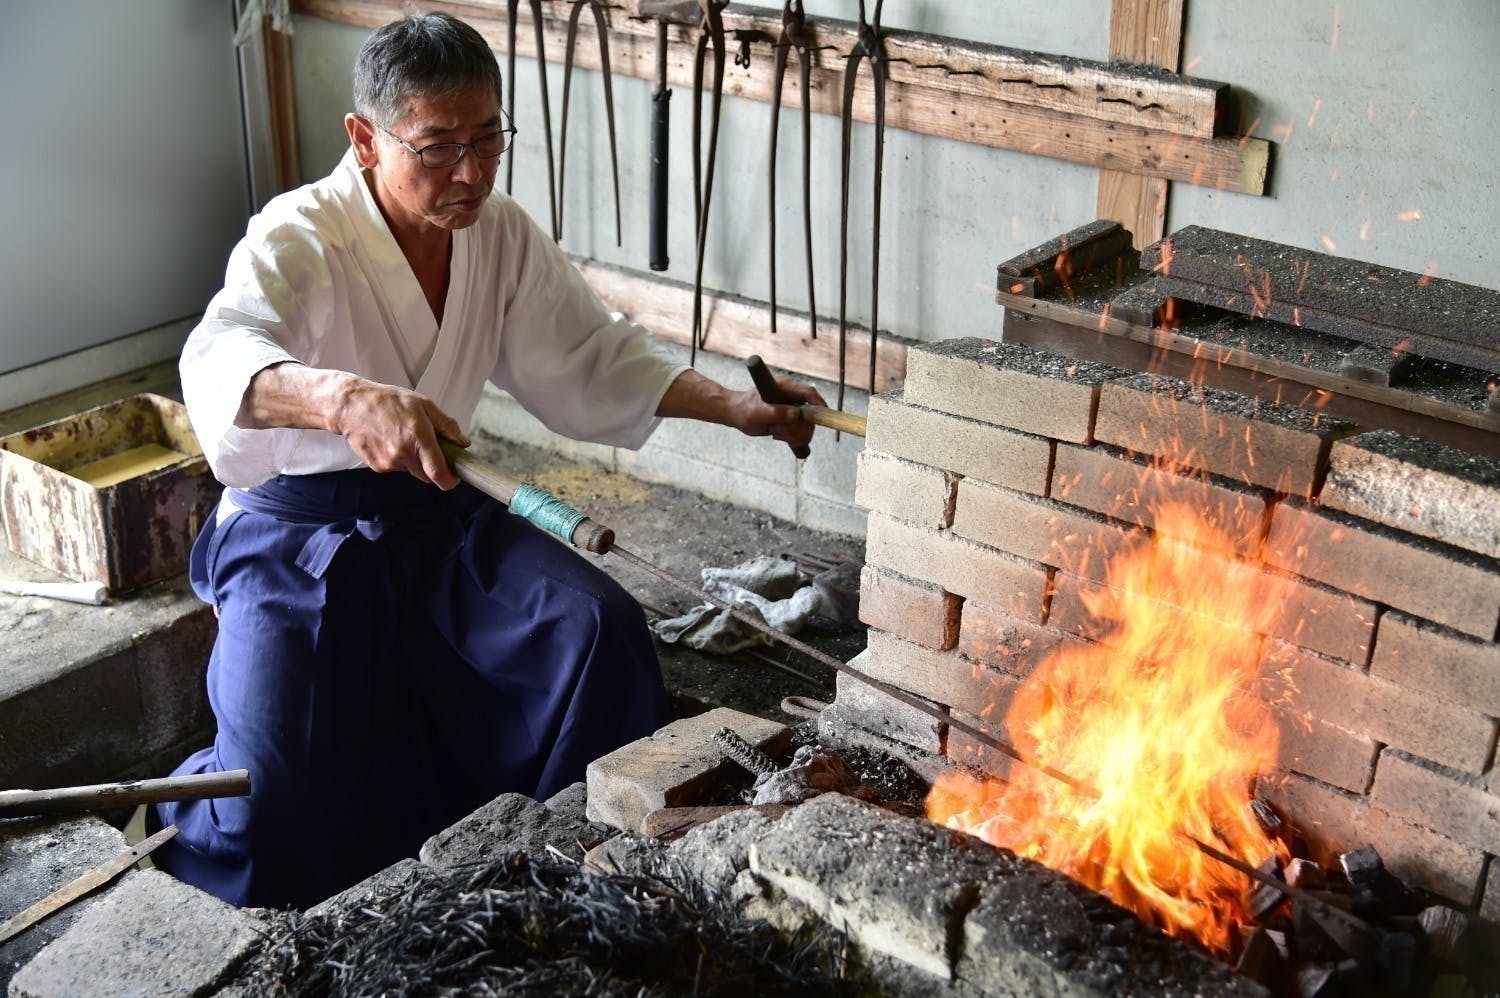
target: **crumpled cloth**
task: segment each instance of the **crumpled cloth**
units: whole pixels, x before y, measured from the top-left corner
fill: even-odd
[[[838,627],[857,619],[858,569],[842,565],[810,577],[791,559],[762,556],[729,568],[708,567],[701,571],[702,589],[787,634],[796,635],[815,617],[823,617]],[[716,654],[729,654],[745,648],[772,644],[772,639],[707,602],[678,617],[654,621],[651,629],[662,641]]]
[[[859,779],[840,754],[812,745],[802,745],[797,750],[789,767],[757,778],[754,787],[753,804],[796,804],[827,792],[848,792],[858,785]]]

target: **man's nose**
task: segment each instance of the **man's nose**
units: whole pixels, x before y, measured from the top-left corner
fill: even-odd
[[[472,148],[468,148],[452,170],[452,179],[460,183],[472,183],[478,181],[483,176],[483,164]]]

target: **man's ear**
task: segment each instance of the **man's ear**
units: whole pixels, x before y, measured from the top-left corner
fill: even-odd
[[[371,168],[378,164],[379,154],[376,138],[376,128],[369,120],[355,113],[349,113],[345,115],[344,124],[357,158],[362,168]]]

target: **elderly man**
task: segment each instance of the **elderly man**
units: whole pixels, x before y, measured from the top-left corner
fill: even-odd
[[[230,488],[193,552],[193,586],[218,609],[220,630],[207,673],[218,729],[214,745],[186,759],[178,774],[248,768],[255,788],[249,798],[161,805],[155,819],[181,828],[158,864],[234,904],[283,906],[311,904],[416,851],[424,839],[504,791],[546,797],[581,778],[588,761],[671,720],[654,650],[639,607],[607,574],[455,478],[439,447],[440,437],[463,444],[486,379],[508,391],[552,429],[578,439],[639,448],[663,416],[693,417],[800,444],[812,433],[792,407],[766,405],[751,391],[735,392],[654,353],[644,331],[607,313],[549,238],[493,182],[512,131],[502,114],[499,67],[479,33],[451,16],[410,16],[375,32],[358,55],[347,154],[329,177],[276,199],[254,218],[229,260],[226,282],[184,347],[181,370],[188,410],[215,474]],[[810,386],[783,381],[789,398],[820,403]]]

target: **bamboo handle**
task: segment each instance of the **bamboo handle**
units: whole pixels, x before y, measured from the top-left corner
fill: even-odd
[[[800,408],[802,418],[817,425],[865,438],[867,429],[867,419],[856,414],[808,404],[803,404]]]
[[[41,790],[19,790],[0,791],[0,818],[77,813],[141,804],[214,798],[247,796],[252,791],[248,770],[220,772],[116,783]]]
[[[440,442],[457,478],[509,506],[516,492],[524,483],[505,474],[493,465],[474,456],[455,444],[445,440]],[[585,516],[573,530],[568,540],[572,545],[597,554],[607,553],[612,547],[615,539],[614,531]]]

